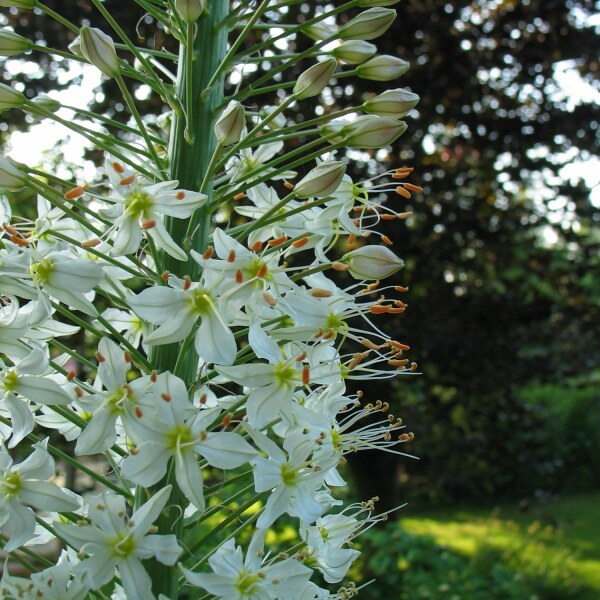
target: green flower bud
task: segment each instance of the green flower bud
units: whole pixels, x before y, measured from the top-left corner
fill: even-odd
[[[267,127],[272,130],[276,130],[285,126],[286,124],[286,119],[283,114],[279,114],[267,123]],[[270,105],[262,108],[259,112],[259,117],[263,120],[278,108],[274,105]]]
[[[408,62],[396,57],[388,55],[380,55],[372,58],[366,62],[360,65],[356,68],[357,74],[360,78],[375,81],[387,81],[395,79],[406,73],[410,66]]]
[[[113,40],[106,34],[99,29],[85,26],[80,29],[80,47],[81,53],[90,63],[98,68],[105,74],[110,77],[115,77],[119,75],[121,70],[119,60],[117,56]]]
[[[14,89],[10,86],[0,82],[0,111],[21,107],[25,104],[26,100],[25,96],[20,92]]]
[[[331,195],[338,189],[346,170],[345,165],[337,161],[326,161],[318,165],[313,169],[299,182],[294,187],[293,193],[297,198],[304,199],[312,197],[317,198],[323,198]]]
[[[350,124],[342,128],[342,132],[346,135],[346,142],[349,147],[359,149],[378,149],[391,143],[406,131],[408,125],[403,121],[399,121],[389,117],[381,117],[373,115],[367,115],[358,118]]]
[[[348,266],[348,270],[352,277],[361,280],[380,280],[388,277],[404,267],[404,261],[398,257],[390,250],[384,246],[369,245],[361,247],[346,254],[339,260]]]
[[[34,115],[41,115],[40,111],[36,107],[43,109],[43,111],[52,112],[58,111],[61,107],[61,103],[57,100],[50,97],[44,94],[41,94],[36,97],[32,99],[31,103],[25,108],[26,111]],[[46,116],[43,113],[42,116]]]
[[[342,26],[339,31],[339,37],[344,40],[350,40],[354,39],[361,40],[371,40],[381,36],[387,31],[396,17],[396,11],[392,9],[380,8],[371,8],[361,13]]]
[[[377,52],[377,48],[374,44],[361,40],[348,40],[332,50],[333,56],[342,61],[348,64],[361,64],[373,56]]]
[[[7,191],[19,191],[25,187],[26,177],[24,173],[16,167],[13,161],[0,155],[0,189]]]
[[[0,56],[14,56],[31,49],[34,45],[30,40],[14,32],[7,29],[2,29],[0,32]]]
[[[319,22],[312,25],[308,26],[302,28],[301,32],[311,39],[318,41],[326,39],[333,36],[337,30],[336,28],[322,22]]]
[[[229,146],[239,141],[245,124],[245,114],[243,106],[238,101],[231,101],[224,110],[214,126],[215,135],[219,143],[223,146]]]
[[[13,8],[21,8],[30,9],[34,8],[38,4],[37,0],[0,0],[0,7]]]
[[[387,116],[395,118],[400,118],[404,116],[417,105],[420,99],[418,95],[407,90],[399,88],[399,89],[388,90],[364,102],[362,106],[364,112],[381,116]]]
[[[293,89],[293,95],[299,100],[316,96],[322,91],[330,80],[337,66],[337,62],[335,58],[329,58],[314,65],[300,75]]]
[[[205,8],[205,4],[204,0],[175,0],[175,7],[178,13],[185,22],[190,23],[194,23],[202,14]]]

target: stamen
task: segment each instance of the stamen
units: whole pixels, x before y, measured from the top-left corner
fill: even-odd
[[[271,247],[275,247],[284,243],[288,240],[288,236],[287,235],[283,235],[278,238],[273,239],[268,241],[268,246]]]
[[[164,392],[159,396],[166,402],[171,402],[172,398],[168,393]]]
[[[243,274],[241,270],[242,269],[237,269],[235,276],[236,283],[241,284],[243,281]]]
[[[136,406],[135,409],[135,414],[137,418],[142,418],[143,414],[143,412],[139,406]]]
[[[113,162],[112,165],[113,169],[119,174],[121,174],[125,172],[125,170],[123,166],[119,163],[117,162]]]
[[[306,236],[305,236],[293,242],[292,245],[294,248],[298,248],[302,247],[308,243],[310,239]]]
[[[98,362],[101,363],[105,362],[106,359],[105,358],[98,350],[95,354],[95,356]]]
[[[349,268],[347,264],[338,261],[334,261],[331,266],[334,270],[342,272],[347,271],[348,271]]]
[[[240,201],[244,199],[245,197],[245,193],[243,192],[241,192],[233,196],[233,200],[236,201]]]
[[[265,301],[269,306],[273,307],[276,305],[276,301],[274,297],[268,292],[263,292],[262,296]]]
[[[231,249],[228,255],[227,262],[232,263],[235,261],[236,255],[235,250]]]
[[[211,258],[212,257],[214,253],[214,249],[212,246],[208,246],[206,250],[203,255],[202,254],[203,259],[207,260]]]
[[[307,364],[303,367],[302,374],[302,381],[303,385],[309,385],[310,383],[310,368]]]
[[[405,198],[410,199],[412,196],[410,192],[402,186],[398,186],[395,190],[397,194],[401,195]]]
[[[185,192],[183,191],[178,191],[176,195],[176,199],[181,200],[183,200],[185,197]]]
[[[251,245],[250,249],[254,252],[260,252],[262,248],[263,244],[263,242],[259,240],[257,240]]]
[[[66,377],[68,381],[72,381],[76,376],[76,372],[72,370],[67,373]]]
[[[332,292],[328,291],[328,290],[317,288],[315,288],[310,292],[312,297],[319,298],[327,298],[332,296]]]
[[[157,222],[153,219],[144,219],[141,221],[141,225],[142,229],[146,231],[155,227]]]
[[[64,194],[64,198],[68,200],[72,200],[80,197],[84,194],[85,190],[83,186],[78,186],[69,190]]]
[[[125,186],[125,185],[129,185],[133,183],[135,181],[136,177],[135,175],[130,175],[130,176],[123,178],[120,180],[119,184]]]
[[[185,292],[191,288],[192,281],[190,276],[189,275],[185,275],[184,278],[184,284],[183,288]]]
[[[169,271],[164,271],[161,275],[160,277],[163,282],[168,282],[169,276],[170,275]]]
[[[92,248],[98,246],[101,242],[102,241],[98,238],[95,238],[85,241],[81,244],[82,248]]]

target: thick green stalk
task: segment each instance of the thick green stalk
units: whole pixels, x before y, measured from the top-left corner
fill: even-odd
[[[180,48],[176,87],[176,94],[181,106],[186,106],[186,98],[191,98],[194,103],[190,116],[181,111],[174,112],[169,144],[168,162],[169,178],[178,180],[181,188],[199,192],[217,143],[213,131],[214,122],[219,108],[223,103],[223,78],[219,79],[208,93],[203,93],[219,68],[227,50],[227,30],[218,26],[228,15],[230,0],[216,0],[206,4],[206,10],[194,26],[193,47],[191,57],[184,43]],[[174,241],[186,249],[193,248],[201,253],[209,243],[213,186],[210,180],[202,191],[210,200],[192,216],[190,220],[167,218],[165,224]],[[185,357],[177,363],[181,350],[179,343],[154,347],[149,359],[157,371],[173,371],[177,364],[178,374],[189,386],[195,381],[198,358],[192,346],[185,351]],[[153,593],[157,596],[162,592],[171,600],[178,600],[178,578],[176,570],[155,560],[147,561],[147,569],[153,580]],[[168,509],[157,522],[159,533],[180,535],[183,524],[180,489],[173,480],[173,489]],[[162,253],[160,268],[181,277],[189,276],[194,280],[199,276],[199,265],[194,261],[182,262]],[[190,239],[186,240],[188,230],[194,232]]]
[[[228,14],[229,0],[217,0],[207,5],[207,9],[197,22],[193,48],[193,61],[186,60],[186,46],[181,45],[176,90],[181,106],[185,106],[189,87],[195,103],[191,121],[186,123],[186,115],[174,113],[169,146],[169,178],[178,180],[181,188],[196,191],[200,190],[204,176],[209,166],[216,144],[213,128],[217,110],[223,103],[223,80],[217,82],[207,94],[202,94],[224,58],[227,48],[227,31],[217,26]],[[212,188],[210,180],[203,192],[210,198],[206,207],[200,208],[189,220],[166,218],[166,226],[174,241],[187,249],[192,248],[200,252],[206,248],[210,231]],[[151,360],[157,371],[172,370],[176,364],[179,352],[179,344],[158,346],[151,356]],[[199,265],[194,261],[182,262],[163,254],[161,268],[180,277],[188,275],[195,280],[199,274]],[[189,353],[188,368],[179,374],[189,384],[195,379],[196,357],[192,347]],[[194,232],[191,239],[186,240],[187,231]]]

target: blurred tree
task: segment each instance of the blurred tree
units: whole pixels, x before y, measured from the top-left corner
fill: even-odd
[[[536,488],[556,488],[536,432],[547,416],[529,407],[515,392],[526,382],[555,380],[599,367],[600,286],[591,269],[599,264],[600,215],[583,181],[561,176],[564,166],[591,159],[598,149],[598,13],[599,3],[591,0],[404,0],[400,16],[386,37],[378,41],[379,51],[411,61],[411,70],[396,84],[421,94],[407,133],[390,152],[365,152],[362,174],[397,166],[413,165],[424,192],[408,200],[393,198],[415,214],[406,225],[388,227],[398,253],[408,260],[402,283],[410,286],[408,313],[397,319],[397,338],[411,345],[424,375],[397,383],[392,390],[386,381],[362,387],[368,397],[391,401],[394,409],[417,434],[411,449],[422,461],[369,459],[368,453],[351,458],[362,497],[388,486],[382,497],[387,508],[414,494],[434,501],[499,494],[529,494]],[[107,0],[105,4],[126,31],[138,30],[140,45],[161,49],[168,39],[152,20],[129,3]],[[49,79],[4,62],[3,79],[22,84],[30,97],[69,82],[60,58],[43,64]],[[67,44],[61,27],[43,29],[37,12],[3,10],[4,22],[31,39],[63,50]],[[64,3],[56,0],[45,3],[81,25],[81,15],[94,11],[89,0]],[[350,96],[360,103],[364,93],[340,80],[330,88],[329,109]],[[320,9],[322,2],[293,3],[288,14],[290,23]],[[96,101],[119,119],[109,80]],[[2,132],[27,126],[21,115],[12,110]],[[142,111],[153,112],[153,99],[141,94]],[[305,102],[294,109],[314,116],[314,105]],[[301,37],[291,43],[309,49],[312,41]],[[274,103],[274,97],[256,98],[257,105]],[[106,27],[95,10],[92,25]],[[270,33],[257,29],[256,42]],[[382,82],[381,91],[392,86]]]

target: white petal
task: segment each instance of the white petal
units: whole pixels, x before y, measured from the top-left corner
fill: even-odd
[[[137,558],[131,556],[118,561],[118,567],[121,577],[121,581],[126,594],[127,600],[154,600],[155,596],[152,593],[152,581],[150,576]]]
[[[15,501],[8,501],[5,507],[9,516],[8,520],[2,525],[3,533],[9,538],[2,550],[7,552],[11,552],[23,545],[33,537],[35,529],[35,518],[32,510],[19,504]]]
[[[41,510],[59,512],[64,511],[75,510],[79,507],[79,503],[75,499],[64,492],[55,485],[45,481],[22,481],[21,488],[19,492],[19,496],[21,500]]]
[[[19,377],[19,382],[15,389],[21,395],[40,404],[49,405],[64,405],[70,403],[73,399],[54,381],[43,377],[27,376]]]
[[[167,485],[155,494],[143,505],[134,512],[129,522],[129,525],[134,536],[138,538],[145,533],[159,516],[169,499],[172,489],[172,485]]]
[[[237,349],[236,341],[230,329],[224,324],[219,316],[212,311],[210,314],[202,317],[202,321],[195,337],[195,347],[198,355],[208,363],[213,363],[223,365],[231,365],[235,360]]]
[[[117,417],[109,406],[103,405],[96,412],[79,437],[75,449],[75,454],[80,455],[89,455],[99,453],[108,449],[116,441],[116,432],[115,428]]]
[[[196,508],[201,511],[205,509],[205,502],[203,494],[203,482],[202,473],[196,456],[192,451],[179,452],[175,457],[175,462],[176,468],[175,473],[176,479],[183,493]]]
[[[105,388],[112,391],[122,387],[126,380],[126,375],[129,367],[124,358],[124,352],[119,346],[107,337],[103,337],[98,344],[98,350],[104,360],[99,362],[98,369],[98,373]]]
[[[248,462],[256,457],[256,451],[239,434],[231,432],[215,432],[208,433],[206,439],[198,443],[195,447],[196,451],[204,457],[208,462],[212,466],[223,469],[231,469],[236,468]]]
[[[127,302],[137,314],[143,319],[153,324],[161,324],[171,319],[174,313],[180,312],[185,306],[185,292],[164,286],[156,286],[151,288],[146,289],[136,296],[128,299]]]
[[[121,472],[124,477],[137,484],[146,487],[153,485],[163,477],[167,469],[167,464],[171,454],[164,445],[153,441],[147,441],[139,445],[136,450],[136,453],[129,456],[121,463]]]
[[[154,556],[162,563],[168,565],[174,565],[181,553],[181,549],[178,544],[176,535],[147,535],[140,540],[137,546],[136,551],[142,558],[146,559]]]

